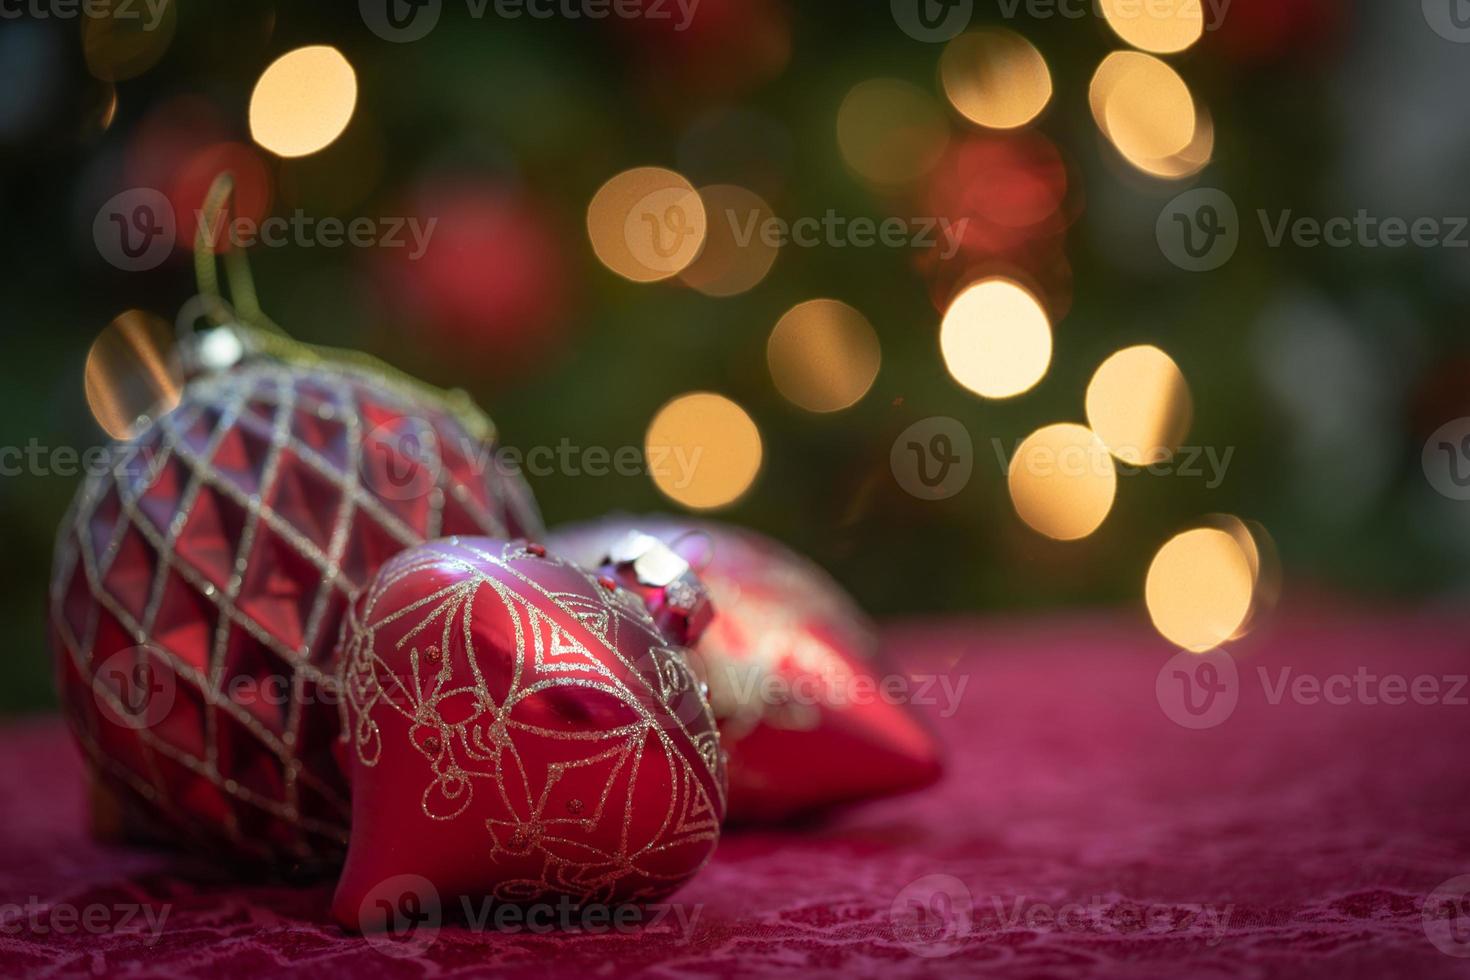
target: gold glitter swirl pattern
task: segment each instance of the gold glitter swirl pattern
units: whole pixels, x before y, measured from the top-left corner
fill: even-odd
[[[513,542],[453,538],[412,549],[391,561],[355,602],[346,622],[340,670],[346,716],[343,729],[360,765],[353,785],[393,753],[414,752],[427,763],[419,803],[423,816],[434,822],[455,822],[473,808],[484,823],[496,898],[511,901],[562,893],[587,901],[655,896],[692,874],[712,853],[725,807],[725,777],[714,717],[683,651],[670,647],[637,595],[596,579],[588,570]],[[698,853],[697,863],[675,857]]]
[[[541,525],[528,491],[516,482],[474,468],[489,459],[494,446],[474,440],[452,418],[351,367],[298,368],[262,359],[188,384],[179,405],[129,441],[115,444],[112,467],[83,484],[59,533],[51,593],[52,630],[64,707],[74,734],[106,783],[175,837],[247,858],[332,863],[345,845],[349,810],[344,784],[331,756],[338,716],[326,668],[347,602],[382,562],[404,548],[444,533],[534,533]],[[104,676],[119,655],[148,665],[152,688],[120,690]],[[396,452],[398,438],[413,438],[422,455],[411,466]]]

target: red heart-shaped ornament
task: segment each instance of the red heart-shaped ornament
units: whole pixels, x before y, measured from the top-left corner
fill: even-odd
[[[352,790],[352,828],[347,860],[333,903],[334,916],[350,929],[372,928],[375,889],[400,876],[419,876],[442,906],[489,900],[520,905],[569,900],[581,905],[641,903],[665,897],[702,867],[717,843],[725,805],[725,776],[718,734],[704,693],[681,650],[661,632],[637,594],[527,543],[463,537],[409,548],[389,562],[354,602],[345,626],[337,665],[343,693],[345,764]]]

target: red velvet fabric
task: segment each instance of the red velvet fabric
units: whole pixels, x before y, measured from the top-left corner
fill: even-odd
[[[1422,915],[1427,896],[1443,882],[1470,872],[1470,710],[1450,696],[1455,677],[1470,672],[1470,621],[1439,615],[1325,613],[1283,622],[1238,647],[1239,704],[1223,724],[1196,732],[1179,726],[1161,709],[1155,681],[1172,652],[1136,621],[1110,618],[904,625],[887,630],[887,641],[911,672],[969,677],[957,714],[934,720],[952,755],[947,779],[921,794],[855,809],[817,826],[729,834],[704,872],[674,898],[694,920],[688,941],[674,917],[632,935],[498,934],[445,925],[416,958],[395,956],[332,925],[326,912],[332,885],[245,884],[166,854],[97,845],[85,837],[82,767],[58,721],[15,722],[0,732],[0,903],[42,902],[42,913],[0,908],[0,974],[223,977],[613,976],[645,971],[661,977],[761,975],[1056,977],[1470,977],[1470,959],[1447,955],[1431,943]],[[1343,705],[1285,694],[1273,703],[1285,667],[1294,678],[1370,677],[1434,677],[1440,703],[1372,704],[1354,692]],[[49,929],[64,908],[107,907],[113,926],[88,932]],[[910,897],[936,910],[949,933],[925,933],[892,920]],[[123,928],[113,907],[136,903],[170,911],[156,940],[138,918]],[[959,888],[967,892],[973,918],[958,926]]]

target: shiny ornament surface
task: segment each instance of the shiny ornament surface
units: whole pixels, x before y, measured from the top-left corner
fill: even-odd
[[[395,553],[422,540],[452,533],[534,534],[540,522],[527,488],[491,467],[491,446],[470,436],[456,418],[392,383],[360,370],[330,367],[302,368],[259,359],[190,381],[175,409],[113,447],[112,466],[85,481],[59,534],[51,589],[51,623],[63,711],[101,782],[136,818],[125,822],[156,829],[158,837],[209,849],[226,857],[311,866],[339,860],[347,838],[348,796],[332,752],[340,727],[336,695],[326,670],[349,598]]]
[[[714,617],[694,647],[696,666],[706,681],[728,759],[731,821],[776,821],[814,812],[832,806],[919,789],[937,780],[941,769],[939,748],[928,730],[905,705],[883,695],[881,684],[899,677],[884,666],[869,619],[823,570],[783,546],[759,534],[715,522],[666,516],[618,517],[556,528],[548,535],[547,546],[572,560],[598,568],[632,531],[654,535],[687,560],[712,597]]]
[[[638,596],[533,544],[479,538],[436,541],[405,552],[389,563],[351,606],[339,663],[346,713],[346,765],[352,788],[353,824],[347,862],[334,899],[333,914],[344,926],[373,933],[382,928],[384,889],[412,880],[414,905],[459,910],[463,901],[527,905],[562,901],[613,906],[658,900],[692,876],[714,852],[724,811],[724,771],[714,719],[686,658],[659,630]],[[403,896],[388,895],[389,912]]]

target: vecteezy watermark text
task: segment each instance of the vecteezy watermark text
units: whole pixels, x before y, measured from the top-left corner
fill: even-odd
[[[1202,903],[1149,903],[1099,895],[1068,901],[1039,901],[1025,895],[991,895],[987,901],[977,903],[970,888],[961,880],[949,874],[928,874],[909,883],[895,897],[890,907],[889,922],[892,934],[910,953],[933,958],[948,956],[962,948],[980,920],[986,920],[988,933],[1026,930],[1031,932],[1103,935],[1165,935],[1196,939],[1208,947],[1217,946],[1224,940],[1235,905],[1220,906]]]
[[[953,676],[946,674],[888,674],[881,677],[847,671],[813,672],[789,676],[776,672],[742,668],[740,664],[730,664],[723,673],[713,668],[710,690],[728,695],[736,705],[836,707],[865,706],[880,703],[938,708],[939,717],[950,718],[957,712],[970,680],[968,675]]]
[[[296,208],[291,214],[262,217],[238,216],[223,221],[224,213],[193,212],[196,226],[204,229],[206,241],[217,249],[226,242],[238,248],[264,247],[408,249],[408,259],[419,260],[427,251],[439,218],[399,216],[317,217]],[[125,271],[147,271],[164,263],[177,244],[179,224],[169,197],[154,188],[132,188],[115,195],[102,205],[93,222],[93,238],[99,253],[109,264]]]
[[[677,490],[691,485],[704,454],[704,446],[582,446],[565,437],[556,443],[528,447],[493,447],[467,439],[458,449],[475,476],[494,472],[505,476],[632,477],[650,475],[664,478]],[[23,445],[0,446],[0,478],[101,476],[110,474],[128,478],[145,477],[163,462],[163,450],[149,445],[135,447],[50,445],[33,436]],[[432,428],[393,423],[370,432],[361,464],[364,479],[373,490],[394,500],[429,492],[436,485],[443,465],[432,444]]]
[[[1408,248],[1470,249],[1470,216],[1382,216],[1361,208],[1352,214],[1322,216],[1298,214],[1294,209],[1257,209],[1253,212],[1266,248],[1394,250]],[[1232,197],[1215,188],[1196,188],[1176,197],[1164,207],[1156,224],[1156,237],[1161,251],[1172,264],[1187,271],[1201,272],[1217,270],[1231,260],[1246,230]]]
[[[24,18],[40,20],[52,19],[63,20],[83,18],[124,22],[140,22],[142,31],[154,31],[161,24],[172,0],[0,0],[0,21]]]
[[[1338,708],[1350,706],[1392,707],[1405,705],[1459,707],[1470,707],[1470,674],[1426,674],[1378,673],[1363,665],[1355,670],[1324,675],[1301,671],[1287,664],[1273,668],[1257,664],[1255,673],[1260,696],[1268,707],[1286,703],[1315,708]],[[1156,696],[1164,714],[1181,727],[1199,730],[1217,727],[1232,717],[1244,693],[1241,673],[1230,653],[1217,649],[1201,654],[1180,652],[1164,664],[1155,681]]]
[[[1217,31],[1223,24],[1234,0],[1110,0],[996,0],[995,8],[1004,21],[1057,19],[1076,20],[1094,17],[1116,23],[1145,20],[1157,23],[1176,19],[1200,24],[1205,32]],[[916,40],[932,43],[947,42],[966,30],[970,25],[974,11],[974,0],[890,0],[890,11],[895,21],[904,32]],[[1426,3],[1446,0],[1425,0]]]
[[[553,932],[596,935],[672,934],[679,943],[691,943],[704,906],[665,902],[611,905],[594,902],[578,902],[563,894],[555,902],[507,903],[461,896],[457,907],[444,905],[435,884],[420,875],[408,874],[389,877],[367,892],[359,907],[358,925],[369,945],[392,957],[420,957],[435,942],[449,912],[455,921],[474,932],[549,934]]]
[[[926,217],[878,219],[862,216],[848,218],[829,208],[822,217],[810,216],[788,220],[754,211],[743,213],[734,209],[724,209],[723,218],[728,224],[733,241],[739,248],[747,248],[757,239],[768,248],[783,248],[789,245],[801,248],[869,248],[873,247],[931,249],[944,245],[939,257],[947,261],[958,252],[969,224],[969,218]]]
[[[605,20],[609,19],[662,21],[671,22],[674,30],[680,32],[687,31],[696,16],[701,0],[464,0],[465,11],[477,22],[491,16],[501,20]],[[389,42],[406,43],[423,39],[437,26],[444,9],[444,0],[359,0],[359,10],[365,24],[375,35]]]
[[[227,222],[207,221],[204,212],[196,211],[194,216],[209,232],[205,237],[216,250],[225,238],[234,248],[249,249],[258,244],[271,249],[293,245],[304,248],[319,247],[333,249],[348,246],[356,248],[408,248],[408,259],[417,260],[424,256],[439,218],[395,217],[374,218],[362,216],[349,219],[311,216],[298,208],[289,216],[271,216],[258,221],[247,217],[237,217]]]
[[[1111,454],[1089,451],[1086,447],[1078,446],[1059,452],[1053,452],[1043,447],[1028,452],[1022,459],[1026,472],[1038,477],[1063,476],[1083,476],[1109,471],[1125,475],[1147,474],[1155,476],[1174,476],[1190,479],[1203,479],[1205,488],[1214,490],[1223,484],[1236,447],[1180,446],[1165,458],[1137,467],[1116,465]],[[1015,441],[1008,450],[1003,440],[993,437],[991,441],[996,461],[1003,472],[1009,473],[1021,445],[1020,441]],[[1120,454],[1134,447],[1119,447]],[[1134,459],[1144,455],[1140,452],[1135,452]]]
[[[1009,20],[1023,18],[1041,20],[1054,19],[1078,20],[1093,17],[1120,23],[1131,21],[1146,21],[1157,23],[1172,20],[1202,21],[1203,31],[1214,32],[1223,25],[1233,0],[1124,0],[1114,0],[1105,4],[1104,0],[995,0],[1002,18]]]
[[[81,933],[91,935],[136,933],[146,935],[150,945],[158,940],[173,907],[169,904],[154,905],[135,903],[91,903],[80,905],[64,902],[44,901],[34,894],[24,903],[0,903],[0,935],[38,937]]]

